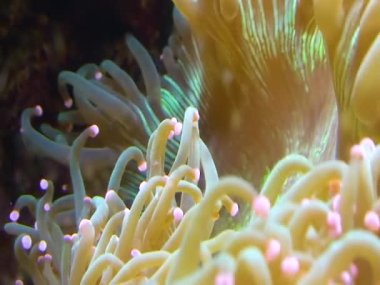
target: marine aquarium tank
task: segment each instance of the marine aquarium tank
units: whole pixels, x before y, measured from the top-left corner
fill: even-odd
[[[58,76],[58,88],[65,110],[57,113],[57,125],[43,123],[45,109],[38,104],[22,111],[20,132],[28,150],[55,161],[69,168],[70,180],[63,195],[55,186],[56,182],[42,177],[39,184],[41,195],[21,195],[13,205],[5,231],[15,237],[14,252],[20,271],[14,284],[187,284],[231,285],[236,284],[379,284],[380,276],[377,267],[380,262],[380,206],[378,181],[380,173],[379,121],[380,61],[380,1],[376,0],[173,0],[173,30],[159,58],[152,57],[137,38],[130,33],[125,36],[126,47],[137,63],[141,75],[139,80],[110,59],[84,64],[76,70],[62,70]],[[29,215],[25,223],[22,215]]]

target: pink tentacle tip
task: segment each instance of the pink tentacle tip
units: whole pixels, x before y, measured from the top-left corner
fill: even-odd
[[[87,219],[82,219],[79,224],[79,231],[77,231],[81,234],[86,233],[84,232],[89,232],[90,230],[93,226],[91,221]]]
[[[141,172],[145,172],[147,169],[147,163],[148,162],[145,161],[141,162],[138,166],[138,170]]]
[[[215,280],[214,284],[217,285],[234,285],[235,283],[235,278],[233,273],[231,272],[224,271],[217,273],[217,275],[215,276]]]
[[[13,210],[9,215],[9,219],[13,222],[17,222],[20,216],[20,214],[18,210]]]
[[[135,248],[131,250],[131,255],[132,257],[136,257],[142,254],[141,253],[138,249],[137,249]]]
[[[112,200],[114,197],[115,199],[116,193],[113,189],[108,189],[105,195],[105,200],[108,201]]]
[[[94,78],[99,81],[100,80],[103,78],[103,75],[101,71],[96,71],[94,75]]]
[[[259,195],[254,199],[252,207],[256,214],[261,217],[266,217],[270,214],[269,213],[271,206],[270,202],[268,198],[262,195]]]
[[[372,153],[375,150],[376,146],[375,142],[372,139],[368,138],[363,138],[360,143],[360,144],[364,149],[365,153],[368,155]]]
[[[364,148],[360,145],[354,145],[350,150],[350,156],[351,160],[360,160],[364,159],[365,155],[365,153]]]
[[[69,99],[64,100],[64,106],[67,108],[71,108],[73,105],[73,99],[71,98],[67,98]]]
[[[99,133],[99,128],[98,126],[94,124],[95,125],[93,125],[88,128],[89,134],[90,137],[92,138],[96,137]]]
[[[34,112],[36,116],[42,116],[43,114],[43,110],[41,106],[40,105],[36,105],[34,109]]]
[[[63,184],[61,188],[63,192],[64,190],[64,192],[68,191],[69,187],[68,184]]]
[[[178,207],[176,207],[173,211],[174,222],[175,221],[177,223],[181,221],[183,219],[184,213],[182,209]]]
[[[292,256],[287,256],[289,257],[284,258],[281,264],[281,269],[283,273],[287,276],[291,277],[295,275],[299,272],[300,268],[300,265],[299,261],[296,257]]]
[[[49,263],[52,262],[53,259],[51,254],[45,254],[44,257],[44,261]]]
[[[365,216],[364,219],[364,223],[367,229],[368,229],[371,231],[375,232],[379,231],[380,227],[380,219],[376,212],[374,211],[368,211]]]
[[[329,231],[329,232],[333,237],[337,237],[338,236],[342,233],[342,229],[341,216],[338,212],[330,211],[327,215],[327,223]]]
[[[343,282],[343,284],[349,285],[352,284],[353,279],[351,275],[348,271],[343,271],[340,276],[340,277]]]
[[[200,177],[200,169],[198,168],[194,168],[193,171],[194,178],[193,181],[197,183],[199,181]]]
[[[266,247],[265,256],[266,260],[270,262],[274,260],[280,255],[281,249],[281,244],[278,240],[274,239],[270,239]]]
[[[198,122],[200,120],[200,116],[198,110],[196,110],[195,112],[194,110],[193,118],[193,122]]]
[[[25,235],[21,238],[21,242],[22,246],[25,250],[29,250],[32,246],[32,240],[30,236],[29,235]]]
[[[178,122],[178,120],[174,117],[172,118],[171,119],[172,128],[173,128],[170,132],[168,136],[168,139],[172,139],[174,136],[178,136],[181,132],[182,128],[182,124]]]
[[[230,215],[233,217],[234,217],[238,214],[239,210],[239,205],[237,203],[233,203],[230,211]]]
[[[73,243],[73,239],[74,239],[72,235],[66,234],[66,236],[65,234],[63,238],[64,242],[65,242],[69,244],[72,244]]]
[[[84,204],[91,205],[92,201],[92,198],[88,196],[85,196],[83,199]]]
[[[44,256],[38,256],[37,260],[37,264],[40,265],[42,265],[44,262]]]
[[[182,131],[183,125],[181,122],[177,122],[174,127],[174,134],[175,136],[179,136],[180,135]]]
[[[49,203],[45,203],[43,206],[43,208],[45,212],[49,212],[51,209],[51,205]]]
[[[48,184],[49,186],[48,180],[44,179],[41,179],[40,182],[40,188],[43,190],[47,190],[48,188]]]
[[[356,264],[354,263],[352,263],[349,268],[349,271],[350,273],[354,278],[358,276],[358,268]]]
[[[22,280],[19,279],[15,280],[15,281],[14,285],[24,285],[24,282]]]
[[[42,265],[44,262],[44,256],[38,256],[37,260],[37,264],[40,265]]]
[[[73,233],[71,236],[71,243],[73,244],[79,240],[79,234],[77,233]]]
[[[47,244],[45,240],[41,240],[38,245],[38,248],[40,252],[45,252],[47,248]]]

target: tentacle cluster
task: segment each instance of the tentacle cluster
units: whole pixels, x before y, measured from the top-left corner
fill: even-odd
[[[21,267],[35,284],[158,284],[325,284],[373,284],[380,281],[376,267],[380,259],[380,216],[378,189],[380,150],[369,138],[351,148],[350,163],[332,160],[314,166],[304,156],[290,155],[279,162],[270,173],[260,192],[241,178],[231,177],[219,178],[210,153],[199,135],[198,125],[199,115],[196,109],[190,108],[186,111],[183,124],[174,119],[164,119],[152,133],[148,144],[146,158],[137,147],[128,148],[120,155],[109,181],[109,188],[105,196],[87,196],[80,170],[78,156],[87,138],[96,136],[99,130],[95,125],[84,130],[70,148],[70,168],[75,192],[53,201],[54,188],[52,182],[42,179],[40,185],[45,194],[39,199],[27,195],[19,198],[10,216],[11,222],[4,227],[7,232],[16,235],[15,252]],[[139,170],[144,172],[146,177],[131,207],[126,206],[119,196],[121,176],[130,160],[135,160]],[[234,201],[235,197],[251,206],[250,221],[242,230],[231,228],[213,233],[215,222],[222,218],[220,214],[223,207],[233,218],[239,213],[239,204]],[[169,169],[165,168],[166,153],[169,141],[180,135],[178,150]],[[36,221],[32,227],[18,222],[21,208],[27,208]]]
[[[175,45],[166,47],[162,55],[162,60],[168,71],[167,75],[161,77],[147,51],[132,35],[127,35],[126,44],[140,67],[145,88],[143,92],[129,75],[111,60],[105,60],[98,65],[94,64],[85,64],[77,72],[63,71],[58,76],[59,91],[63,98],[65,106],[70,109],[59,113],[57,120],[59,127],[54,127],[47,124],[42,124],[39,131],[33,127],[32,121],[33,117],[40,117],[44,114],[41,106],[23,111],[22,118],[21,134],[29,149],[41,156],[45,156],[58,162],[69,166],[71,145],[85,127],[89,125],[95,124],[103,131],[86,146],[79,149],[78,156],[86,178],[96,180],[99,172],[112,167],[117,158],[126,147],[133,146],[137,147],[146,153],[146,146],[150,138],[162,119],[174,117],[182,119],[188,106],[197,106],[199,101],[183,78],[183,72],[175,58],[181,49]],[[166,167],[169,168],[179,144],[178,139],[169,141]],[[127,195],[134,194],[141,177],[137,175],[127,186]],[[183,21],[177,11],[176,22]],[[100,191],[96,188],[95,194]]]
[[[189,88],[176,82],[173,78],[183,81],[178,79],[182,76],[178,68],[171,48],[167,47],[162,56],[163,63],[168,69],[168,74],[162,77],[158,72],[151,57],[142,45],[133,36],[129,35],[126,38],[126,44],[140,67],[145,88],[145,92],[141,91],[130,75],[120,68],[117,64],[110,60],[105,60],[98,65],[94,64],[85,64],[77,72],[65,71],[61,72],[58,77],[59,91],[63,98],[65,106],[70,109],[59,114],[57,119],[60,126],[56,128],[47,124],[41,124],[41,133],[32,126],[31,119],[35,116],[42,116],[42,108],[28,109],[23,112],[21,129],[24,140],[34,152],[53,159],[64,164],[69,164],[70,146],[74,140],[86,126],[96,124],[102,131],[90,145],[80,150],[80,160],[82,164],[90,174],[99,169],[104,169],[105,165],[112,166],[122,150],[129,146],[136,146],[145,151],[148,140],[161,121],[166,118],[177,117],[182,119],[186,108],[190,106],[197,106],[197,99],[189,94]],[[177,143],[173,142],[171,148],[174,153]]]

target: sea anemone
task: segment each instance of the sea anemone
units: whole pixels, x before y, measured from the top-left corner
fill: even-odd
[[[105,196],[87,197],[79,167],[78,154],[87,139],[98,134],[99,128],[94,125],[84,130],[71,147],[70,169],[75,192],[53,201],[54,190],[52,182],[42,179],[39,186],[46,193],[39,199],[27,195],[19,198],[10,216],[11,222],[4,227],[7,232],[18,236],[15,243],[15,253],[21,267],[36,284],[265,284],[358,284],[373,284],[380,280],[376,267],[380,259],[380,241],[377,235],[380,229],[379,200],[376,189],[379,174],[380,148],[368,138],[351,148],[350,163],[332,160],[315,166],[305,157],[293,154],[286,157],[277,163],[259,192],[244,179],[232,176],[219,178],[209,150],[199,135],[198,123],[199,115],[196,109],[188,108],[183,125],[175,119],[164,119],[149,139],[146,160],[136,147],[127,148],[120,156],[112,173]],[[126,166],[134,158],[140,170],[145,172],[146,180],[142,183],[130,209],[118,196],[121,177]],[[249,223],[242,229],[232,228],[213,234],[214,223],[221,218],[222,207],[233,218],[237,216],[239,208],[233,197],[237,197],[250,205],[252,212]],[[181,133],[180,146],[170,171],[165,171],[165,154],[168,141]],[[18,222],[22,208],[27,208],[36,221],[33,227]],[[294,183],[286,185],[290,178]]]
[[[380,7],[377,1],[335,1],[330,9],[327,1],[281,1],[247,0],[235,1],[175,0],[174,20],[176,29],[162,55],[168,75],[160,76],[148,54],[135,38],[127,35],[126,42],[141,68],[146,93],[145,97],[128,74],[108,59],[99,65],[87,64],[75,72],[64,71],[59,76],[59,86],[66,106],[76,108],[60,114],[59,121],[67,126],[68,132],[46,127],[39,133],[31,125],[31,116],[42,115],[42,107],[25,110],[22,117],[22,132],[26,141],[39,152],[69,165],[74,192],[53,201],[53,183],[42,179],[41,188],[47,192],[39,200],[31,196],[20,196],[5,228],[8,233],[16,235],[15,252],[22,268],[35,284],[232,284],[374,284],[380,281],[376,266],[380,261],[378,178],[380,146],[366,136],[377,138],[376,90],[378,21],[374,18]],[[86,189],[81,170],[93,167],[101,170],[115,162],[105,195],[93,196]],[[143,181],[131,205],[122,200],[122,178],[128,164],[131,169],[138,168]],[[26,206],[35,219],[35,227],[18,223],[20,210]],[[127,188],[140,182],[136,175],[126,172]],[[96,137],[91,146],[83,147],[89,137]],[[334,160],[337,146],[338,157],[347,160]]]

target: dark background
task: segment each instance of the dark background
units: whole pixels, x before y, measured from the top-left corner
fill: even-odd
[[[172,5],[171,0],[17,0],[0,0],[0,142],[0,284],[14,284],[14,279],[17,275],[17,265],[13,256],[13,238],[5,234],[3,226],[8,220],[9,213],[12,209],[12,203],[22,194],[29,193],[39,195],[38,191],[39,179],[46,177],[61,185],[69,181],[67,169],[47,159],[39,158],[24,147],[19,134],[21,112],[25,108],[40,104],[44,110],[43,121],[54,125],[57,113],[63,109],[63,103],[57,89],[57,75],[62,70],[75,70],[85,63],[92,62],[97,63],[106,58],[112,59],[133,76],[138,79],[138,68],[128,52],[124,42],[124,37],[127,32],[137,37],[149,51],[157,63],[161,51],[170,35],[172,24]]]

